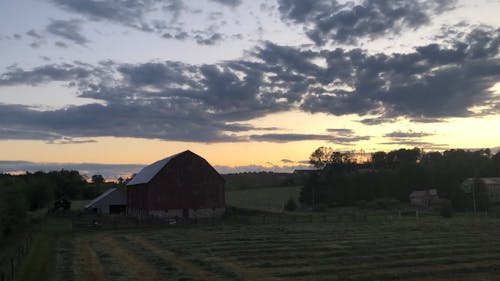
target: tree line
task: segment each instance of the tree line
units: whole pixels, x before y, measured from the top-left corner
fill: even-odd
[[[368,161],[358,164],[351,153],[341,152],[325,147],[319,147],[310,155],[310,162],[317,170],[308,176],[301,191],[300,199],[302,203],[314,206],[323,205],[353,205],[361,201],[365,202],[383,198],[390,198],[405,202],[409,202],[409,194],[415,190],[436,189],[440,198],[449,199],[456,210],[461,211],[471,209],[471,201],[459,186],[467,178],[492,177],[500,177],[500,151],[494,154],[488,149],[473,150],[452,149],[441,152],[425,152],[419,148],[394,150],[389,152],[380,151],[373,153]],[[484,187],[479,186],[478,195],[479,208],[486,209],[489,205],[488,198]]]
[[[28,173],[20,175],[0,174],[0,236],[10,234],[17,228],[23,226],[27,218],[28,212],[52,207],[51,203],[62,199],[71,200],[86,200],[94,198],[107,189],[121,184],[119,183],[107,183],[101,175],[93,175],[91,184],[77,171],[62,170],[58,171]]]

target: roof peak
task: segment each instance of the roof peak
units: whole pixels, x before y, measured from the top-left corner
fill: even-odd
[[[201,157],[195,153],[189,150],[187,150],[174,154],[162,159],[152,163],[152,164],[146,166],[138,172],[135,176],[127,185],[128,186],[147,183],[164,167],[172,160],[183,154],[188,153]]]

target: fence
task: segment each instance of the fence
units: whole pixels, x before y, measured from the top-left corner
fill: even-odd
[[[0,281],[9,281],[14,280],[15,275],[24,258],[28,254],[33,242],[33,231],[31,230],[25,234],[23,238],[16,241],[21,241],[10,247],[9,246],[10,250],[3,251],[0,266]]]

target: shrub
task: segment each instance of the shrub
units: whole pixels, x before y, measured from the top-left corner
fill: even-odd
[[[291,198],[285,203],[284,208],[287,212],[288,211],[292,212],[296,210],[297,209],[297,205],[294,199],[292,198]]]
[[[325,204],[320,203],[320,204],[315,205],[312,210],[315,212],[326,212],[328,210],[328,206]]]
[[[448,200],[443,200],[441,204],[440,213],[442,217],[447,218],[451,218],[453,215],[453,208],[451,202]]]

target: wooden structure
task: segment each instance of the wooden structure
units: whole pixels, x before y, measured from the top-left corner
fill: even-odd
[[[124,188],[111,188],[106,191],[86,205],[85,204],[85,209],[90,210],[97,213],[106,214],[118,214],[126,212],[126,205],[127,203],[126,192]]]
[[[160,217],[209,217],[222,215],[225,211],[224,179],[206,160],[188,150],[158,161],[142,169],[127,185],[127,198],[128,212],[137,215],[152,215]]]
[[[439,197],[436,189],[429,189],[431,190],[427,190],[413,191],[409,196],[410,200],[410,204],[414,206],[429,207],[431,204],[439,202]]]
[[[485,187],[488,194],[488,198],[490,203],[500,203],[500,178],[468,178],[461,184],[462,188],[466,194],[472,194],[473,192],[477,192],[478,185],[482,185]]]

